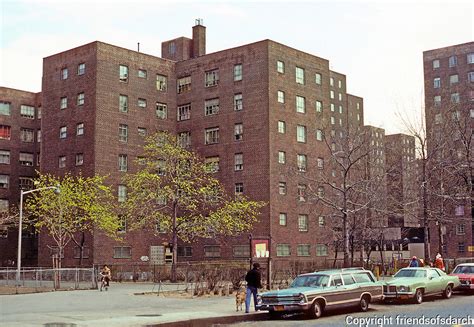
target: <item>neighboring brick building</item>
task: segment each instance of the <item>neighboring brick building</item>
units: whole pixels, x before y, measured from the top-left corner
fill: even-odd
[[[474,162],[473,158],[474,102],[474,42],[436,49],[423,52],[425,88],[425,114],[428,142],[428,165],[430,173],[430,200],[431,205],[430,209],[434,214],[430,223],[429,234],[432,257],[441,247],[445,256],[453,257],[472,256],[473,250],[469,251],[469,246],[474,246],[473,196],[472,185],[474,178],[472,174]]]

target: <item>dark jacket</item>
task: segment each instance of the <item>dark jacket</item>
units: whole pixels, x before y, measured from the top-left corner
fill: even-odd
[[[247,287],[248,286],[259,288],[262,288],[261,281],[261,275],[259,270],[254,268],[254,269],[248,271],[246,276],[245,279],[247,283]]]

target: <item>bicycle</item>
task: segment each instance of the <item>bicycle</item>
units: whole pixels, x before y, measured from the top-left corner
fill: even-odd
[[[110,280],[110,277],[108,275],[104,275],[103,273],[98,274],[102,277],[100,279],[101,283],[100,286],[100,290],[101,292],[104,288],[107,292],[108,290],[109,285],[108,284]]]

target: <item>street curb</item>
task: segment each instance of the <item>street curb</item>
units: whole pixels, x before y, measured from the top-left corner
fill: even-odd
[[[222,324],[228,324],[247,321],[257,321],[268,320],[269,316],[267,312],[259,312],[261,313],[242,314],[238,315],[228,316],[213,317],[193,319],[184,321],[180,321],[161,323],[146,325],[148,327],[164,326],[171,327],[205,327],[217,325]]]

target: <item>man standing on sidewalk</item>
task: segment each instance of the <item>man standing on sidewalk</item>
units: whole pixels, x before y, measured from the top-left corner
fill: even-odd
[[[262,288],[261,281],[260,264],[258,263],[254,263],[253,265],[253,269],[249,270],[245,278],[245,279],[247,283],[247,290],[245,304],[246,309],[245,313],[249,313],[251,298],[253,294],[254,306],[254,307],[256,311],[257,297],[257,292],[258,288]]]

